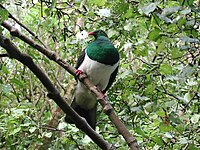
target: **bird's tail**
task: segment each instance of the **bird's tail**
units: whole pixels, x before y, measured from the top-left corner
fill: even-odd
[[[71,106],[80,116],[84,117],[90,126],[95,130],[96,124],[96,118],[97,108],[97,104],[94,108],[87,110],[82,108],[76,104],[75,100],[74,99],[71,105]],[[69,123],[73,124],[74,123],[70,116],[66,116],[65,119],[66,122]]]

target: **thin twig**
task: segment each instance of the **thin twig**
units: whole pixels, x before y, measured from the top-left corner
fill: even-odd
[[[66,132],[65,130],[60,130],[56,128],[48,126],[46,126],[42,125],[41,128],[53,131]]]

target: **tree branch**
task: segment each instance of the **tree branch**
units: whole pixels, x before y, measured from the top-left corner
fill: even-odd
[[[136,138],[132,136],[126,128],[125,126],[117,116],[114,111],[113,108],[107,101],[104,97],[104,96],[96,86],[89,80],[85,74],[81,74],[78,78],[92,93],[94,93],[97,98],[98,102],[99,101],[103,108],[103,110],[109,117],[111,121],[116,127],[118,131],[124,138],[132,150],[138,150],[139,148],[138,144],[137,143]],[[45,55],[50,59],[56,62],[71,74],[74,76],[75,76],[76,72],[75,74],[76,69],[64,61],[59,57],[57,53],[54,52],[47,48],[45,48],[40,45],[36,43],[31,39],[30,39],[21,33],[15,28],[10,25],[5,21],[1,25],[11,32],[10,33],[10,34],[19,38],[30,45],[35,48],[39,51]]]
[[[9,57],[7,53],[3,54],[0,54],[0,58],[3,57]]]
[[[184,112],[185,112],[187,108],[192,102],[195,98],[196,97],[198,97],[198,93],[200,86],[199,84],[197,88],[197,89],[193,96],[190,100],[185,106],[182,110]]]
[[[112,145],[108,143],[100,136],[89,126],[85,119],[81,117],[69,106],[61,96],[57,89],[56,89],[47,76],[33,61],[31,57],[24,53],[21,53],[13,43],[8,39],[1,35],[0,36],[0,46],[2,46],[8,52],[11,57],[12,58],[16,59],[29,68],[37,77],[45,87],[48,91],[48,97],[54,100],[59,107],[67,114],[71,116],[77,127],[86,133],[97,145],[103,149],[115,149]]]

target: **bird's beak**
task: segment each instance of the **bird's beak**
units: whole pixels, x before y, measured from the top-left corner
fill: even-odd
[[[92,32],[89,32],[88,35],[94,35],[96,33]]]

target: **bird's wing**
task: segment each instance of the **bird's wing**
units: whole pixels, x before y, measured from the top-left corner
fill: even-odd
[[[85,56],[85,51],[84,49],[81,53],[81,54],[78,58],[75,68],[78,69],[80,65],[81,65],[84,60]]]
[[[114,81],[116,77],[118,70],[119,65],[118,67],[117,65],[117,67],[111,75],[109,81],[109,82],[106,88],[105,89],[104,91],[103,89],[103,93],[104,93],[110,88]]]

